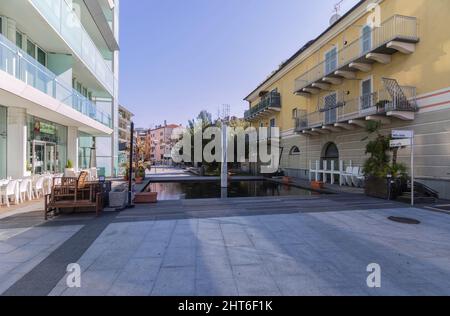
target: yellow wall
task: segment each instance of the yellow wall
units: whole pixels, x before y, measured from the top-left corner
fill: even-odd
[[[392,62],[386,65],[375,63],[370,73],[357,72],[357,79],[363,79],[369,76],[373,76],[374,91],[381,89],[381,77],[387,77],[397,79],[400,85],[415,86],[419,95],[445,88],[450,86],[450,39],[449,34],[450,0],[386,0],[381,3],[381,22],[396,14],[414,17],[418,20],[420,41],[416,46],[416,51],[409,56],[398,52],[392,55]],[[295,108],[306,109],[310,112],[317,111],[318,100],[329,92],[310,97],[297,96],[293,94],[295,80],[309,69],[324,60],[324,53],[337,44],[339,51],[343,46],[345,41],[351,42],[360,37],[361,27],[366,24],[367,15],[352,23],[350,27],[341,30],[339,34],[325,44],[277,81],[268,87],[263,87],[267,92],[277,88],[281,95],[282,111],[274,116],[281,130],[285,131],[293,128],[292,110]],[[360,97],[360,80],[345,80],[342,85],[331,87],[337,91],[350,91],[349,99]],[[251,106],[255,106],[260,100],[258,98],[251,101]],[[269,117],[263,121],[266,127],[271,117]],[[259,126],[260,122],[252,122],[252,126]]]

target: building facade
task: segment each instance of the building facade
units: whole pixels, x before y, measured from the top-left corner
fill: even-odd
[[[149,133],[151,140],[151,144],[150,161],[154,164],[172,164],[172,156],[171,154],[173,146],[175,145],[172,139],[172,135],[174,130],[182,126],[175,124],[170,124],[164,123],[164,125],[158,126],[154,129],[150,129]]]
[[[119,161],[120,173],[123,173],[124,169],[122,167],[124,163],[129,163],[129,145],[131,142],[131,129],[130,131],[131,126],[132,118],[135,115],[123,106],[119,106],[119,120],[118,129],[119,151]]]
[[[6,0],[0,2],[0,178],[10,177],[18,178],[30,173],[37,174],[48,172],[62,173],[69,159],[75,168],[98,167],[99,173],[108,176],[115,175],[118,170],[118,136],[119,46],[119,0],[98,0],[94,1],[74,0]]]
[[[388,134],[394,129],[406,129],[415,131],[415,173],[419,181],[437,190],[442,197],[450,198],[450,59],[450,37],[448,33],[448,18],[450,14],[450,2],[445,0],[415,0],[366,0],[360,2],[315,39],[309,42],[285,63],[246,98],[250,105],[244,117],[255,127],[280,126],[282,151],[281,166],[288,175],[304,178],[309,177],[310,163],[339,160],[361,167],[366,159],[365,149],[367,141],[366,122],[377,121],[382,123],[382,132]],[[399,151],[399,160],[410,168],[410,149],[406,148]]]

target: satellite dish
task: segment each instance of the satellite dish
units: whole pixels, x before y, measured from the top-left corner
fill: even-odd
[[[331,24],[329,25],[332,25],[338,21],[341,17],[339,14],[334,14],[330,19],[329,23]]]

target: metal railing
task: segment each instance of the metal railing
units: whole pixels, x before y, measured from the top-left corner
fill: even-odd
[[[111,128],[112,121],[110,115],[98,110],[95,104],[68,85],[64,82],[59,81],[56,75],[10,41],[0,33],[0,70],[4,71],[31,86],[73,108],[83,114]]]
[[[339,98],[335,105],[326,105],[325,101],[319,102],[319,110],[311,113],[302,113],[299,117],[295,119],[295,131],[300,132],[304,130],[325,125],[329,125],[340,122],[345,122],[349,120],[365,117],[369,115],[384,114],[391,111],[409,111],[413,112],[417,111],[416,96],[416,88],[408,86],[400,86],[403,96],[391,95],[387,89],[382,89],[373,93],[347,100]]]
[[[418,27],[417,18],[399,15],[394,15],[382,23],[380,27],[375,28],[370,31],[371,42],[369,47],[363,47],[363,36],[361,36],[338,51],[336,67],[328,68],[325,59],[310,69],[295,80],[295,92],[299,91],[326,76],[332,74],[341,67],[345,66],[358,59],[370,52],[380,47],[393,40],[414,41],[418,41]]]
[[[37,10],[41,15],[59,34],[67,43],[78,56],[87,66],[95,76],[105,87],[111,95],[114,95],[114,74],[101,53],[83,26],[74,10],[72,5],[64,0],[53,0],[49,1],[37,0],[28,0]]]
[[[275,92],[271,92],[260,101],[257,105],[253,107],[249,110],[245,112],[244,117],[246,119],[248,119],[257,114],[269,108],[281,108],[281,97],[280,93]]]

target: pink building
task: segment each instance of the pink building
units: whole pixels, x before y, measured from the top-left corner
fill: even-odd
[[[149,131],[151,142],[150,157],[150,161],[155,164],[171,164],[172,160],[171,153],[174,143],[171,139],[172,133],[174,129],[181,127],[181,125],[173,124],[166,124],[159,126]]]

